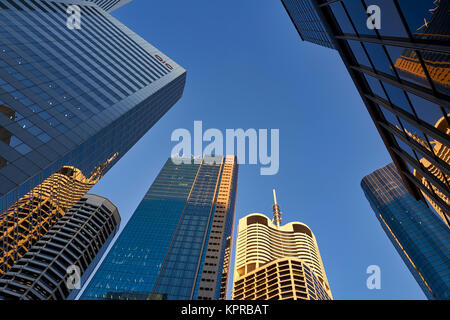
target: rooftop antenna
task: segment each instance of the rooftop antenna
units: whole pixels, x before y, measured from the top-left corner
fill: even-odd
[[[281,214],[280,207],[277,202],[275,189],[273,189],[274,204],[272,208],[273,208],[273,221],[274,221],[276,226],[279,227],[280,227],[281,223]]]

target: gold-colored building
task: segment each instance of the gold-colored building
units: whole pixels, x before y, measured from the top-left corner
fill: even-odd
[[[85,177],[79,169],[68,166],[63,167],[29,192],[23,196],[6,210],[0,213],[0,275],[6,273],[18,260],[22,258],[29,249],[62,217],[84,196],[101,177],[104,170],[117,155],[117,153],[104,164],[97,167],[89,177]]]
[[[281,212],[274,192],[274,218],[272,222],[266,215],[256,213],[248,215],[239,221],[235,261],[234,283],[232,296],[234,300],[281,300],[290,299],[295,300],[299,299],[306,300],[329,300],[333,298],[315,237],[309,227],[299,222],[291,222],[281,227]]]

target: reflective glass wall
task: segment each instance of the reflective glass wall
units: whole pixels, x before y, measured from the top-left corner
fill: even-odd
[[[449,224],[450,204],[450,131],[449,127],[450,107],[450,49],[448,41],[450,35],[449,0],[313,0],[314,4],[329,33],[334,39],[335,46],[341,55],[407,187],[416,199],[424,199],[434,208],[444,222]],[[376,5],[379,10],[375,9],[368,7]]]

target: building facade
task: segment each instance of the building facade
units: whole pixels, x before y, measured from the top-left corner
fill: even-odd
[[[7,209],[19,199],[50,176],[65,166],[77,168],[87,177],[101,164],[116,155],[108,169],[126,153],[182,96],[186,74],[185,70],[96,5],[88,2],[75,0],[70,4],[78,4],[82,10],[81,29],[69,24],[68,3],[64,1],[34,1],[2,1],[0,5],[0,162],[0,211]]]
[[[184,299],[219,299],[228,239],[232,234],[237,186],[238,168],[235,156],[217,157],[208,156],[199,160],[186,159],[180,165],[169,159],[164,166],[112,248],[108,253],[98,270],[81,296],[85,300],[122,299],[138,300],[156,297],[173,300]]]
[[[450,159],[448,154],[449,138],[450,90],[450,47],[448,43],[450,28],[448,21],[449,0],[340,0],[336,1],[320,0],[310,0],[316,11],[335,48],[339,53],[349,72],[381,136],[406,187],[415,199],[426,199],[448,225],[450,210]],[[377,16],[370,10],[370,20],[367,8],[375,4],[380,10],[380,29],[369,21]]]
[[[328,300],[333,299],[315,236],[307,225],[299,222],[292,222],[281,226],[281,211],[275,199],[273,222],[263,214],[254,213],[240,219],[239,223],[236,248],[233,293],[233,300]]]
[[[307,41],[316,44],[329,48],[334,48],[333,44],[314,8],[310,0],[281,0],[284,7],[291,20],[300,36],[303,41]]]
[[[92,2],[94,3],[104,10],[108,12],[114,11],[115,10],[128,3],[132,1],[133,0],[84,0],[87,1]]]
[[[75,203],[176,103],[183,93],[186,74],[182,68],[96,5],[88,2],[75,0],[69,3],[79,5],[82,10],[82,28],[70,27],[67,1],[38,1],[0,0],[0,249],[0,274],[5,272],[27,252],[30,247]],[[120,3],[109,1],[114,6]]]
[[[362,188],[381,225],[396,249],[425,294],[429,299],[450,299],[450,271],[449,267],[450,255],[450,231],[443,221],[422,202],[415,199],[408,192],[394,165],[392,163],[387,166],[375,171],[364,178],[361,183]]]
[[[60,218],[64,216],[69,209],[84,196],[89,189],[99,180],[108,164],[97,168],[90,177],[85,177],[78,169],[71,167],[63,167],[57,172],[53,174],[42,183],[23,196],[13,205],[2,213],[0,223],[0,248],[2,249],[0,253],[0,275],[6,272],[21,258],[26,254],[29,250]]]
[[[87,194],[78,202],[41,237],[10,270],[0,277],[0,300],[20,299],[25,300],[57,300],[74,299],[82,286],[91,273],[118,229],[120,222],[120,217],[117,208],[107,199],[91,194]]]

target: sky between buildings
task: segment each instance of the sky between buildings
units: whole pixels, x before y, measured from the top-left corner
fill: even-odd
[[[186,128],[193,134],[194,120],[202,120],[204,129],[217,128],[225,134],[225,129],[280,129],[280,169],[278,175],[261,177],[259,165],[241,165],[239,169],[235,230],[239,219],[250,213],[257,212],[272,216],[272,188],[276,188],[278,201],[281,206],[283,223],[300,220],[311,228],[317,239],[334,299],[425,299],[424,295],[381,228],[360,187],[362,177],[389,163],[390,158],[337,52],[301,40],[279,0],[231,0],[227,1],[193,0],[189,1],[177,0],[151,1],[135,0],[113,13],[119,20],[186,69],[188,74],[184,97],[126,154],[90,192],[109,198],[120,210],[123,228],[167,159],[176,143],[170,141],[171,133],[177,128]],[[369,290],[366,286],[366,268],[372,264],[381,267],[381,290]]]

